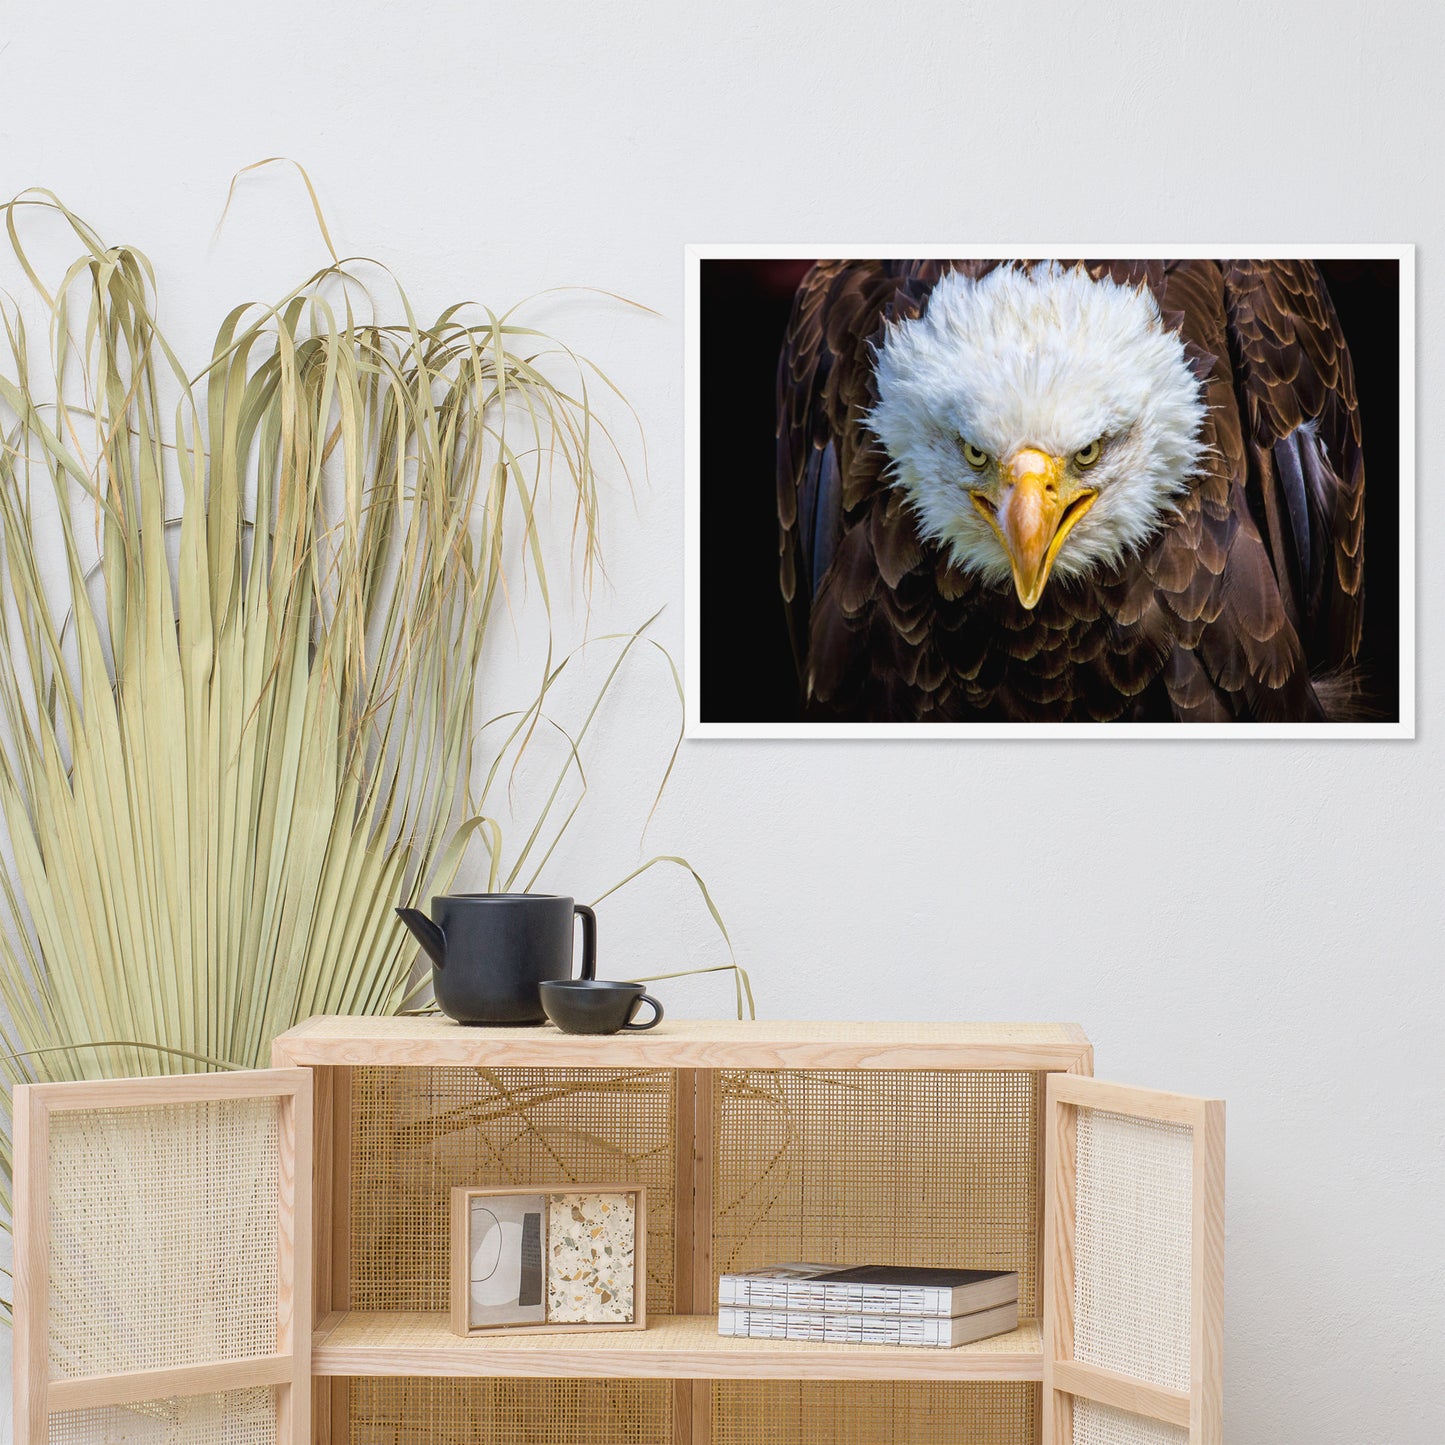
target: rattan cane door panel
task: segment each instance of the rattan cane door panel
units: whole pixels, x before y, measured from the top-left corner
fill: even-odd
[[[1136,1089],[1071,1076],[1050,1076],[1048,1089],[1044,1424],[1045,1445],[1222,1445],[1223,1177],[1223,1103]]]
[[[123,1406],[115,1405],[57,1412],[50,1415],[48,1445],[180,1445],[278,1445],[278,1406],[274,1389],[260,1388],[143,1401]]]
[[[311,1072],[302,1068],[19,1087],[15,1099],[15,1396],[17,1445],[231,1445],[301,1445],[309,1440],[310,1360]]]
[[[1076,1111],[1074,1359],[1159,1386],[1187,1392],[1190,1380],[1190,1303],[1192,1291],[1193,1131],[1188,1125],[1153,1119],[1139,1119],[1108,1111],[1081,1108]]]
[[[1073,1407],[1073,1424],[1074,1438],[1089,1445],[1188,1445],[1189,1433],[1186,1427],[1170,1424],[1147,1416],[1102,1404],[1086,1398],[1076,1398]]]
[[[254,1358],[272,1353],[276,1346],[280,1111],[274,1098],[246,1098],[121,1109],[55,1111],[50,1120],[50,1201],[49,1360],[53,1377],[78,1378]]]

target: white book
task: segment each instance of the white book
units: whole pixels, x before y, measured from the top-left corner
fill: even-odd
[[[719,1307],[719,1334],[723,1336],[831,1343],[857,1343],[920,1347],[951,1348],[1018,1328],[1018,1305],[1015,1301],[992,1308],[954,1317],[905,1317]]]
[[[790,1263],[721,1275],[719,1282],[719,1304],[737,1307],[946,1318],[985,1310],[1018,1299],[1017,1272],[880,1266],[843,1267],[813,1263]]]

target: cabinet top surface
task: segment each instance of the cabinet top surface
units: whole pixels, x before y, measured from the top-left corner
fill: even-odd
[[[701,1020],[666,1020],[654,1029],[598,1037],[563,1034],[552,1026],[497,1028],[465,1026],[436,1015],[403,1017],[314,1017],[276,1039],[274,1063],[326,1065],[475,1065],[709,1068],[1066,1068],[1087,1061],[1092,1051],[1078,1024],[919,1021],[885,1023]]]

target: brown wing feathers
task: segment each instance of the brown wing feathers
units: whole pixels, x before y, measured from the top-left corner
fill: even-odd
[[[799,287],[779,361],[777,466],[781,585],[805,696],[820,702],[859,707],[865,680],[886,692],[890,705],[903,706],[894,669],[906,662],[907,643],[898,644],[887,618],[904,614],[893,606],[882,619],[873,616],[885,601],[878,576],[882,568],[890,594],[920,556],[917,536],[886,499],[875,509],[872,502],[886,489],[882,474],[886,460],[858,420],[874,400],[872,344],[887,319],[918,315],[941,266],[935,262],[819,262]],[[826,576],[829,595],[818,599]]]
[[[1364,472],[1359,414],[1350,354],[1327,290],[1311,262],[1226,262],[1225,277],[1229,319],[1236,350],[1236,390],[1245,428],[1254,491],[1264,512],[1266,533],[1286,606],[1316,670],[1352,663],[1359,650],[1363,593]]]
[[[980,275],[995,262],[820,262],[800,286],[780,358],[778,378],[778,491],[780,574],[806,706],[820,716],[916,720],[1310,719],[1322,716],[1309,673],[1351,661],[1359,647],[1364,477],[1349,355],[1322,281],[1308,262],[1087,262],[1091,273],[1151,287],[1168,324],[1178,329],[1207,396],[1209,459],[1170,526],[1113,574],[1051,587],[1034,612],[1024,611],[1009,588],[983,588],[922,542],[900,494],[887,487],[886,458],[859,420],[874,403],[873,348],[886,321],[920,314],[936,278],[956,264]]]

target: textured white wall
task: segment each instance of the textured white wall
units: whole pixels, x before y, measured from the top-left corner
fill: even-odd
[[[597,626],[631,625],[665,602],[659,636],[680,645],[681,276],[685,241],[833,238],[1410,240],[1420,243],[1420,536],[1438,524],[1431,485],[1445,429],[1430,402],[1445,358],[1432,261],[1445,224],[1437,156],[1445,18],[1437,7],[1259,3],[1177,7],[1125,3],[896,6],[850,3],[658,5],[419,3],[75,4],[6,8],[0,28],[0,191],[48,184],[114,239],[138,243],[158,264],[172,331],[194,357],[234,299],[274,295],[323,258],[297,185],[280,171],[249,179],[219,241],[211,237],[231,172],[272,153],[299,157],[314,174],[339,244],[393,264],[427,307],[472,294],[501,305],[553,283],[595,283],[657,307],[661,321],[569,296],[545,302],[538,316],[608,367],[648,428],[653,478],[634,509],[615,485],[607,513],[612,591],[598,600]],[[628,676],[604,722],[592,770],[608,777],[546,881],[589,898],[653,850],[685,852],[708,877],[769,1015],[1079,1019],[1095,1038],[1101,1075],[1229,1099],[1228,1439],[1241,1445],[1433,1445],[1445,1437],[1440,1341],[1445,1335],[1445,1111],[1440,1087],[1443,761],[1434,727],[1442,688],[1429,663],[1420,670],[1419,742],[1389,744],[691,743],[641,849],[638,831],[676,722],[665,674],[651,664]],[[684,879],[661,877],[606,907],[601,927],[610,972],[717,962],[723,954]],[[1424,565],[1418,606],[1422,654],[1437,640],[1445,583]],[[725,1012],[729,992],[716,978],[669,989],[679,1010]],[[496,666],[514,680],[530,655],[525,640]]]

